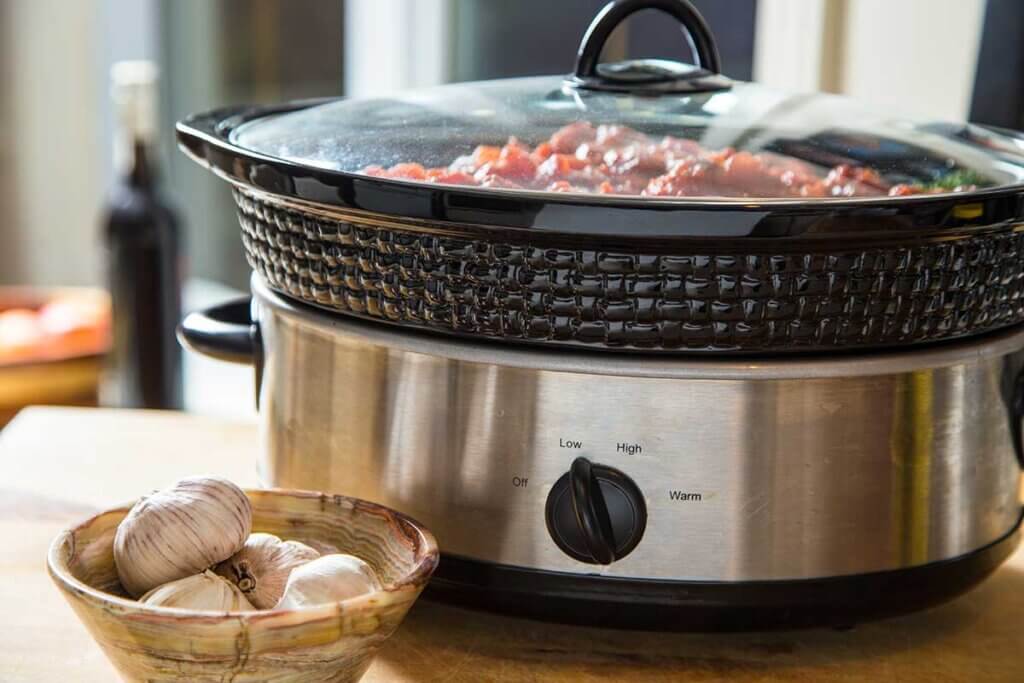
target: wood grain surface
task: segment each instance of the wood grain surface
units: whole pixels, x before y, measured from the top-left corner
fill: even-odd
[[[467,611],[420,600],[363,679],[368,683],[516,681],[638,681],[847,682],[851,681],[1024,682],[1024,554],[1023,550],[979,588],[947,605],[914,615],[861,626],[847,633],[828,630],[741,634],[663,634],[558,626]],[[98,509],[112,507],[188,474],[209,473],[227,476],[243,486],[255,486],[256,423],[229,423],[171,413],[45,408],[34,408],[20,414],[0,436],[0,606],[0,683],[116,681],[115,673],[45,574],[45,554],[50,541],[64,526]]]

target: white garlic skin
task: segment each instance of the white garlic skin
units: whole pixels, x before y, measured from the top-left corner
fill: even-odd
[[[199,573],[228,558],[243,546],[251,531],[252,507],[243,491],[227,480],[214,477],[190,477],[142,499],[134,506],[117,528],[113,548],[116,568],[121,584],[129,594],[136,598],[161,585]]]
[[[155,588],[144,595],[139,601],[148,605],[207,611],[228,612],[253,611],[254,607],[237,587],[221,577],[208,570],[202,573],[176,580]]]
[[[289,577],[281,600],[276,604],[275,609],[291,609],[339,601],[381,590],[381,584],[374,570],[365,562],[359,558],[346,554],[329,554],[308,562],[294,569]]]
[[[283,595],[287,580],[293,569],[319,557],[321,553],[298,541],[283,541],[275,535],[264,533],[252,533],[242,549],[217,566],[214,571],[238,587],[257,609],[271,609]]]
[[[317,551],[319,555],[340,554],[341,552],[337,547],[329,543],[315,539],[310,539],[304,542],[306,545]]]

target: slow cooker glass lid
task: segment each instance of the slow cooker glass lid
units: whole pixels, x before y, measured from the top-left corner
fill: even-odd
[[[637,196],[663,199],[700,197],[738,200],[788,198],[815,200],[892,197],[959,192],[1019,184],[1024,178],[1024,140],[1017,135],[968,124],[944,124],[898,119],[836,95],[788,93],[751,83],[732,82],[728,88],[710,92],[643,94],[573,88],[561,75],[455,84],[373,99],[341,99],[251,120],[232,131],[231,142],[244,149],[302,165],[411,183],[477,186],[500,192],[562,192]]]

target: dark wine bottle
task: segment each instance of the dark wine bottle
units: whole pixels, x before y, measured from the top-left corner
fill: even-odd
[[[111,89],[117,120],[114,155],[117,180],[106,205],[103,228],[107,282],[111,296],[113,319],[113,338],[107,376],[103,388],[103,403],[119,407],[181,409],[182,400],[181,351],[175,338],[175,328],[182,314],[180,301],[182,281],[180,223],[176,212],[161,195],[157,170],[157,70],[150,62],[119,62],[111,69]]]

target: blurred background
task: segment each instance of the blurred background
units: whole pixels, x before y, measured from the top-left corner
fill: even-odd
[[[247,287],[248,269],[243,259],[228,188],[174,149],[173,123],[187,114],[229,104],[334,95],[362,96],[445,82],[570,71],[581,32],[605,0],[77,0],[0,0],[0,285],[104,285],[100,231],[102,209],[116,177],[112,154],[116,121],[109,94],[109,70],[116,61],[150,59],[159,66],[159,166],[162,184],[181,213],[186,286],[185,309]],[[719,41],[728,77],[757,80],[791,90],[847,93],[901,115],[983,122],[1022,129],[1024,2],[1006,0],[695,0]],[[656,56],[687,58],[675,22],[649,10],[635,16],[610,42],[605,58]]]

